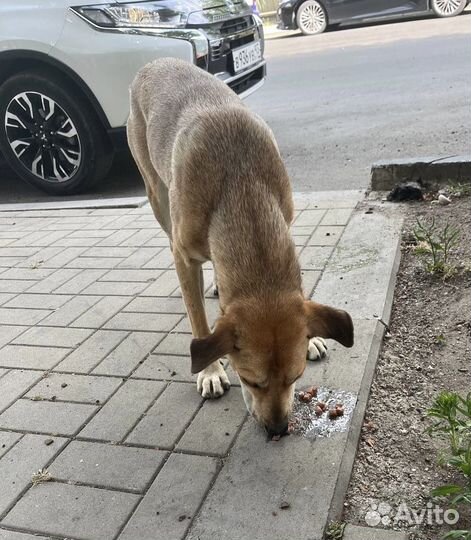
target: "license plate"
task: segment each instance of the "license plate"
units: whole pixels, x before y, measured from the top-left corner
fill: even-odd
[[[236,49],[232,51],[233,60],[234,72],[237,73],[259,62],[262,58],[261,43],[258,41],[249,45]]]

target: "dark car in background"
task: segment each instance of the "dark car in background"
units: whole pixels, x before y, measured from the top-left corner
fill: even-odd
[[[375,20],[382,21],[421,15],[434,14],[440,17],[449,17],[458,15],[463,12],[470,0],[281,0],[277,13],[278,21],[278,27],[282,29],[299,29],[304,34],[309,35],[321,33],[329,26],[345,23],[351,24]]]

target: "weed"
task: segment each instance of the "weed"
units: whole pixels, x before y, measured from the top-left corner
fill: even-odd
[[[442,334],[438,334],[440,335],[435,336],[435,344],[441,347],[444,347],[446,344],[446,339],[444,335]]]
[[[35,473],[33,474],[31,479],[33,486],[35,486],[48,481],[52,480],[52,477],[50,473],[47,469],[40,469]]]
[[[343,536],[346,524],[341,522],[330,522],[326,530],[325,536],[325,540],[341,540]]]
[[[458,228],[447,222],[445,226],[441,228],[437,225],[433,217],[428,223],[424,223],[418,220],[413,232],[416,242],[415,253],[423,258],[424,265],[428,273],[436,275],[440,275],[445,279],[449,278],[457,272],[457,266],[450,261],[451,252],[459,244],[460,238],[460,232]]]
[[[458,198],[460,197],[467,196],[471,195],[471,185],[470,183],[455,181],[450,183],[447,187],[448,194]]]
[[[454,469],[462,474],[464,478],[464,485],[451,484],[438,487],[431,492],[434,497],[447,497],[451,506],[456,507],[460,505],[471,505],[471,392],[464,397],[456,393],[444,391],[438,396],[432,406],[428,411],[428,416],[433,419],[433,424],[427,430],[430,435],[437,435],[448,440],[449,444],[448,450],[441,455],[440,462],[444,465]],[[444,539],[451,540],[471,540],[471,529],[469,530],[455,530],[445,535]]]

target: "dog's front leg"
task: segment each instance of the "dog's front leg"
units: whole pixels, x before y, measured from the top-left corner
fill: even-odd
[[[203,338],[211,334],[207,320],[204,303],[204,286],[202,268],[201,262],[193,260],[185,260],[175,248],[174,253],[175,264],[181,287],[183,297],[190,321],[193,336],[196,338]],[[216,398],[222,396],[224,391],[230,389],[230,383],[226,373],[220,361],[217,360],[204,369],[198,374],[197,383],[197,388],[204,398]]]

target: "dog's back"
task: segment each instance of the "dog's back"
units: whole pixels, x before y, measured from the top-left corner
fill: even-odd
[[[128,137],[131,150],[145,182],[149,199],[159,221],[170,237],[173,228],[170,219],[170,207],[173,206],[172,219],[174,225],[179,213],[190,211],[196,221],[198,216],[206,216],[210,208],[217,206],[222,190],[227,192],[234,187],[234,204],[239,203],[245,185],[251,187],[255,181],[273,195],[280,205],[287,223],[292,219],[292,207],[289,180],[272,133],[264,121],[248,109],[234,92],[214,76],[184,61],[169,58],[158,60],[144,67],[138,74],[131,87],[131,112],[128,124]],[[192,231],[206,235],[208,222],[198,231],[197,223],[192,222]]]
[[[240,99],[222,82],[212,75],[181,60],[170,58],[165,58],[154,61],[142,68],[132,83],[130,95],[131,99],[131,109],[128,124],[128,131],[131,145],[137,137],[140,146],[152,147],[158,153],[150,152],[150,158],[155,169],[167,187],[171,180],[172,153],[177,133],[194,122],[195,117],[208,108],[219,108],[227,106],[245,107]]]

